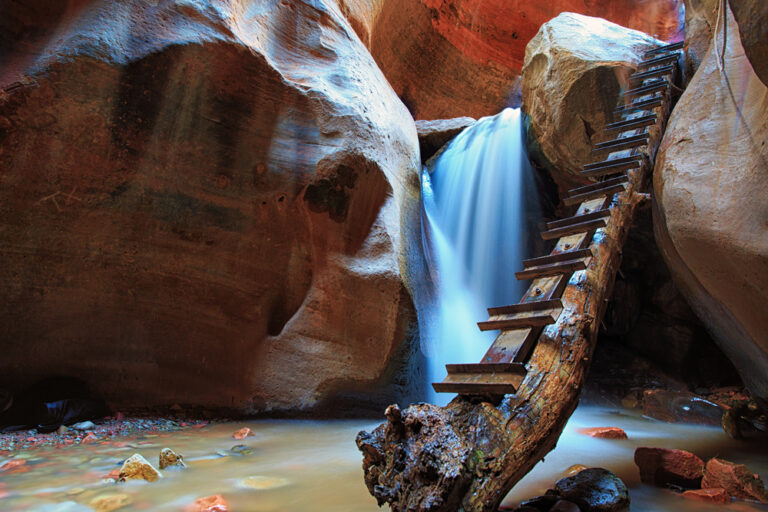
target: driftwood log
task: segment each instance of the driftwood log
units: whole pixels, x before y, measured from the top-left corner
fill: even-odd
[[[561,238],[554,249],[554,253],[572,248],[590,248],[593,255],[586,270],[560,276],[536,279],[522,301],[534,293],[543,299],[562,292],[563,310],[556,323],[544,328],[527,364],[527,373],[516,394],[493,399],[458,395],[445,408],[421,402],[402,410],[393,404],[386,411],[387,421],[372,431],[358,433],[357,444],[364,456],[363,465],[367,487],[380,505],[388,503],[393,511],[495,511],[510,489],[540,460],[554,448],[565,425],[577,405],[596,343],[600,322],[605,310],[621,260],[621,251],[638,209],[650,197],[642,192],[650,175],[654,155],[661,138],[670,103],[668,99],[655,109],[660,122],[648,128],[650,140],[643,150],[633,152],[644,156],[641,166],[626,173],[629,179],[624,192],[582,203],[577,213],[610,207],[611,213],[607,226],[599,230]]]

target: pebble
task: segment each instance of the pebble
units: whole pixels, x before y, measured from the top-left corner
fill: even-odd
[[[244,439],[249,436],[254,436],[254,434],[251,430],[250,428],[244,427],[231,434],[234,439],[240,440]]]
[[[183,461],[183,456],[175,452],[169,448],[163,448],[160,453],[159,458],[159,466],[161,470],[165,469],[169,467],[182,468],[187,467]]]

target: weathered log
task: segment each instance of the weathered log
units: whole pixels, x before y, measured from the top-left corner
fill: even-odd
[[[627,189],[606,200],[592,199],[582,204],[578,212],[611,206],[611,215],[605,228],[560,239],[555,250],[590,247],[594,255],[587,269],[575,273],[535,280],[523,300],[534,294],[541,299],[549,298],[567,282],[562,297],[564,309],[557,322],[544,328],[527,365],[528,372],[516,394],[499,399],[458,396],[444,408],[424,403],[412,405],[402,411],[394,404],[386,410],[387,421],[371,432],[359,432],[356,443],[364,455],[363,466],[367,487],[380,504],[389,503],[393,511],[495,511],[511,487],[554,447],[567,421],[576,407],[595,346],[600,323],[621,261],[621,250],[638,208],[648,197],[641,192],[652,167],[653,155],[663,132],[662,124],[668,113],[668,103],[655,110],[661,122],[649,128],[650,140],[645,157],[639,168],[628,171]]]

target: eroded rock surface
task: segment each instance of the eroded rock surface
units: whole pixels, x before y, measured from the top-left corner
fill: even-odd
[[[75,374],[90,382],[97,393],[122,405],[190,404],[250,411],[311,408],[342,393],[356,406],[355,397],[377,395],[380,406],[396,398],[392,386],[404,380],[415,323],[414,310],[401,273],[407,257],[400,224],[415,225],[419,162],[414,123],[335,2],[270,2],[215,0],[190,3],[95,0],[75,2],[11,2],[1,19],[3,52],[12,55],[0,78],[0,258],[0,312],[3,379],[20,386],[43,374]]]
[[[694,310],[737,369],[755,398],[765,400],[768,396],[768,319],[764,313],[768,292],[768,226],[765,221],[768,204],[768,107],[768,89],[756,76],[741,46],[736,24],[730,16],[725,57],[725,75],[721,72],[712,47],[674,110],[657,157],[654,175],[654,227],[657,241],[674,279]]]

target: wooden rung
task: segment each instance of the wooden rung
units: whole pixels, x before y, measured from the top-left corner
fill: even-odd
[[[533,279],[548,276],[571,273],[587,268],[586,258],[575,260],[568,260],[551,264],[538,266],[529,268],[515,273],[517,280]]]
[[[582,250],[577,250],[562,252],[541,257],[524,260],[523,265],[525,269],[532,267],[545,265],[558,262],[578,259],[592,257],[593,255],[590,249],[580,249]]]
[[[624,162],[596,167],[592,169],[580,172],[580,174],[585,177],[590,178],[614,174],[636,168],[640,166],[642,162],[642,158],[637,159],[631,159]]]
[[[588,171],[610,167],[615,167],[620,166],[626,164],[630,164],[639,163],[643,161],[643,155],[633,155],[628,157],[616,158],[592,163],[584,165],[583,170]]]
[[[627,182],[629,178],[625,174],[614,178],[612,178],[599,182],[592,184],[568,190],[568,197],[578,195],[596,190],[613,185]]]
[[[632,102],[628,104],[618,108],[614,110],[614,114],[624,114],[636,110],[647,110],[655,108],[662,106],[664,101],[663,97],[659,96],[654,96],[654,97],[644,100]]]
[[[512,305],[488,308],[488,313],[490,316],[509,315],[528,312],[550,310],[554,308],[563,308],[560,298],[557,299],[525,302]]]
[[[508,383],[497,383],[493,382],[489,383],[481,382],[463,381],[447,381],[432,384],[434,390],[439,393],[454,393],[464,395],[499,395],[514,394],[521,384],[524,377],[514,374]]]
[[[647,115],[622,121],[611,123],[605,126],[605,131],[611,131],[624,130],[637,129],[655,124],[657,121],[657,117],[655,113],[652,113]]]
[[[447,364],[446,367],[448,374],[465,373],[474,374],[497,373],[511,373],[519,375],[526,375],[526,370],[525,365],[521,363],[511,362],[509,363],[480,363],[458,364]]]
[[[678,53],[671,53],[673,54],[666,55],[648,60],[643,61],[638,64],[638,69],[643,69],[658,65],[670,64],[678,61],[679,55]]]
[[[573,224],[542,232],[541,235],[542,239],[547,240],[557,239],[566,236],[590,231],[604,227],[608,224],[605,218],[599,218],[597,219],[579,223],[577,224]]]
[[[499,330],[520,329],[539,326],[543,326],[555,323],[559,314],[551,310],[546,312],[530,315],[484,321],[478,322],[478,326],[481,331]]]
[[[625,190],[627,185],[623,183],[621,184],[613,185],[568,197],[563,200],[564,204],[567,206],[580,203],[586,200],[598,197],[612,195]]]
[[[592,151],[593,153],[609,151],[610,152],[614,152],[633,148],[649,144],[650,136],[647,133],[638,135],[624,138],[616,139],[596,144],[595,145]]]
[[[645,56],[648,57],[657,54],[679,50],[684,47],[685,41],[677,42],[658,47],[651,50],[645,52]]]
[[[663,76],[671,74],[674,71],[675,67],[674,65],[669,65],[653,69],[648,71],[636,73],[630,75],[630,80],[635,83],[643,81],[649,79]]]
[[[578,224],[588,221],[611,216],[611,209],[599,209],[594,211],[578,215],[549,222],[546,225],[547,229],[551,230]]]
[[[667,80],[661,79],[645,85],[632,89],[628,90],[623,93],[623,98],[631,98],[635,97],[644,96],[657,92],[666,90],[670,84]]]

